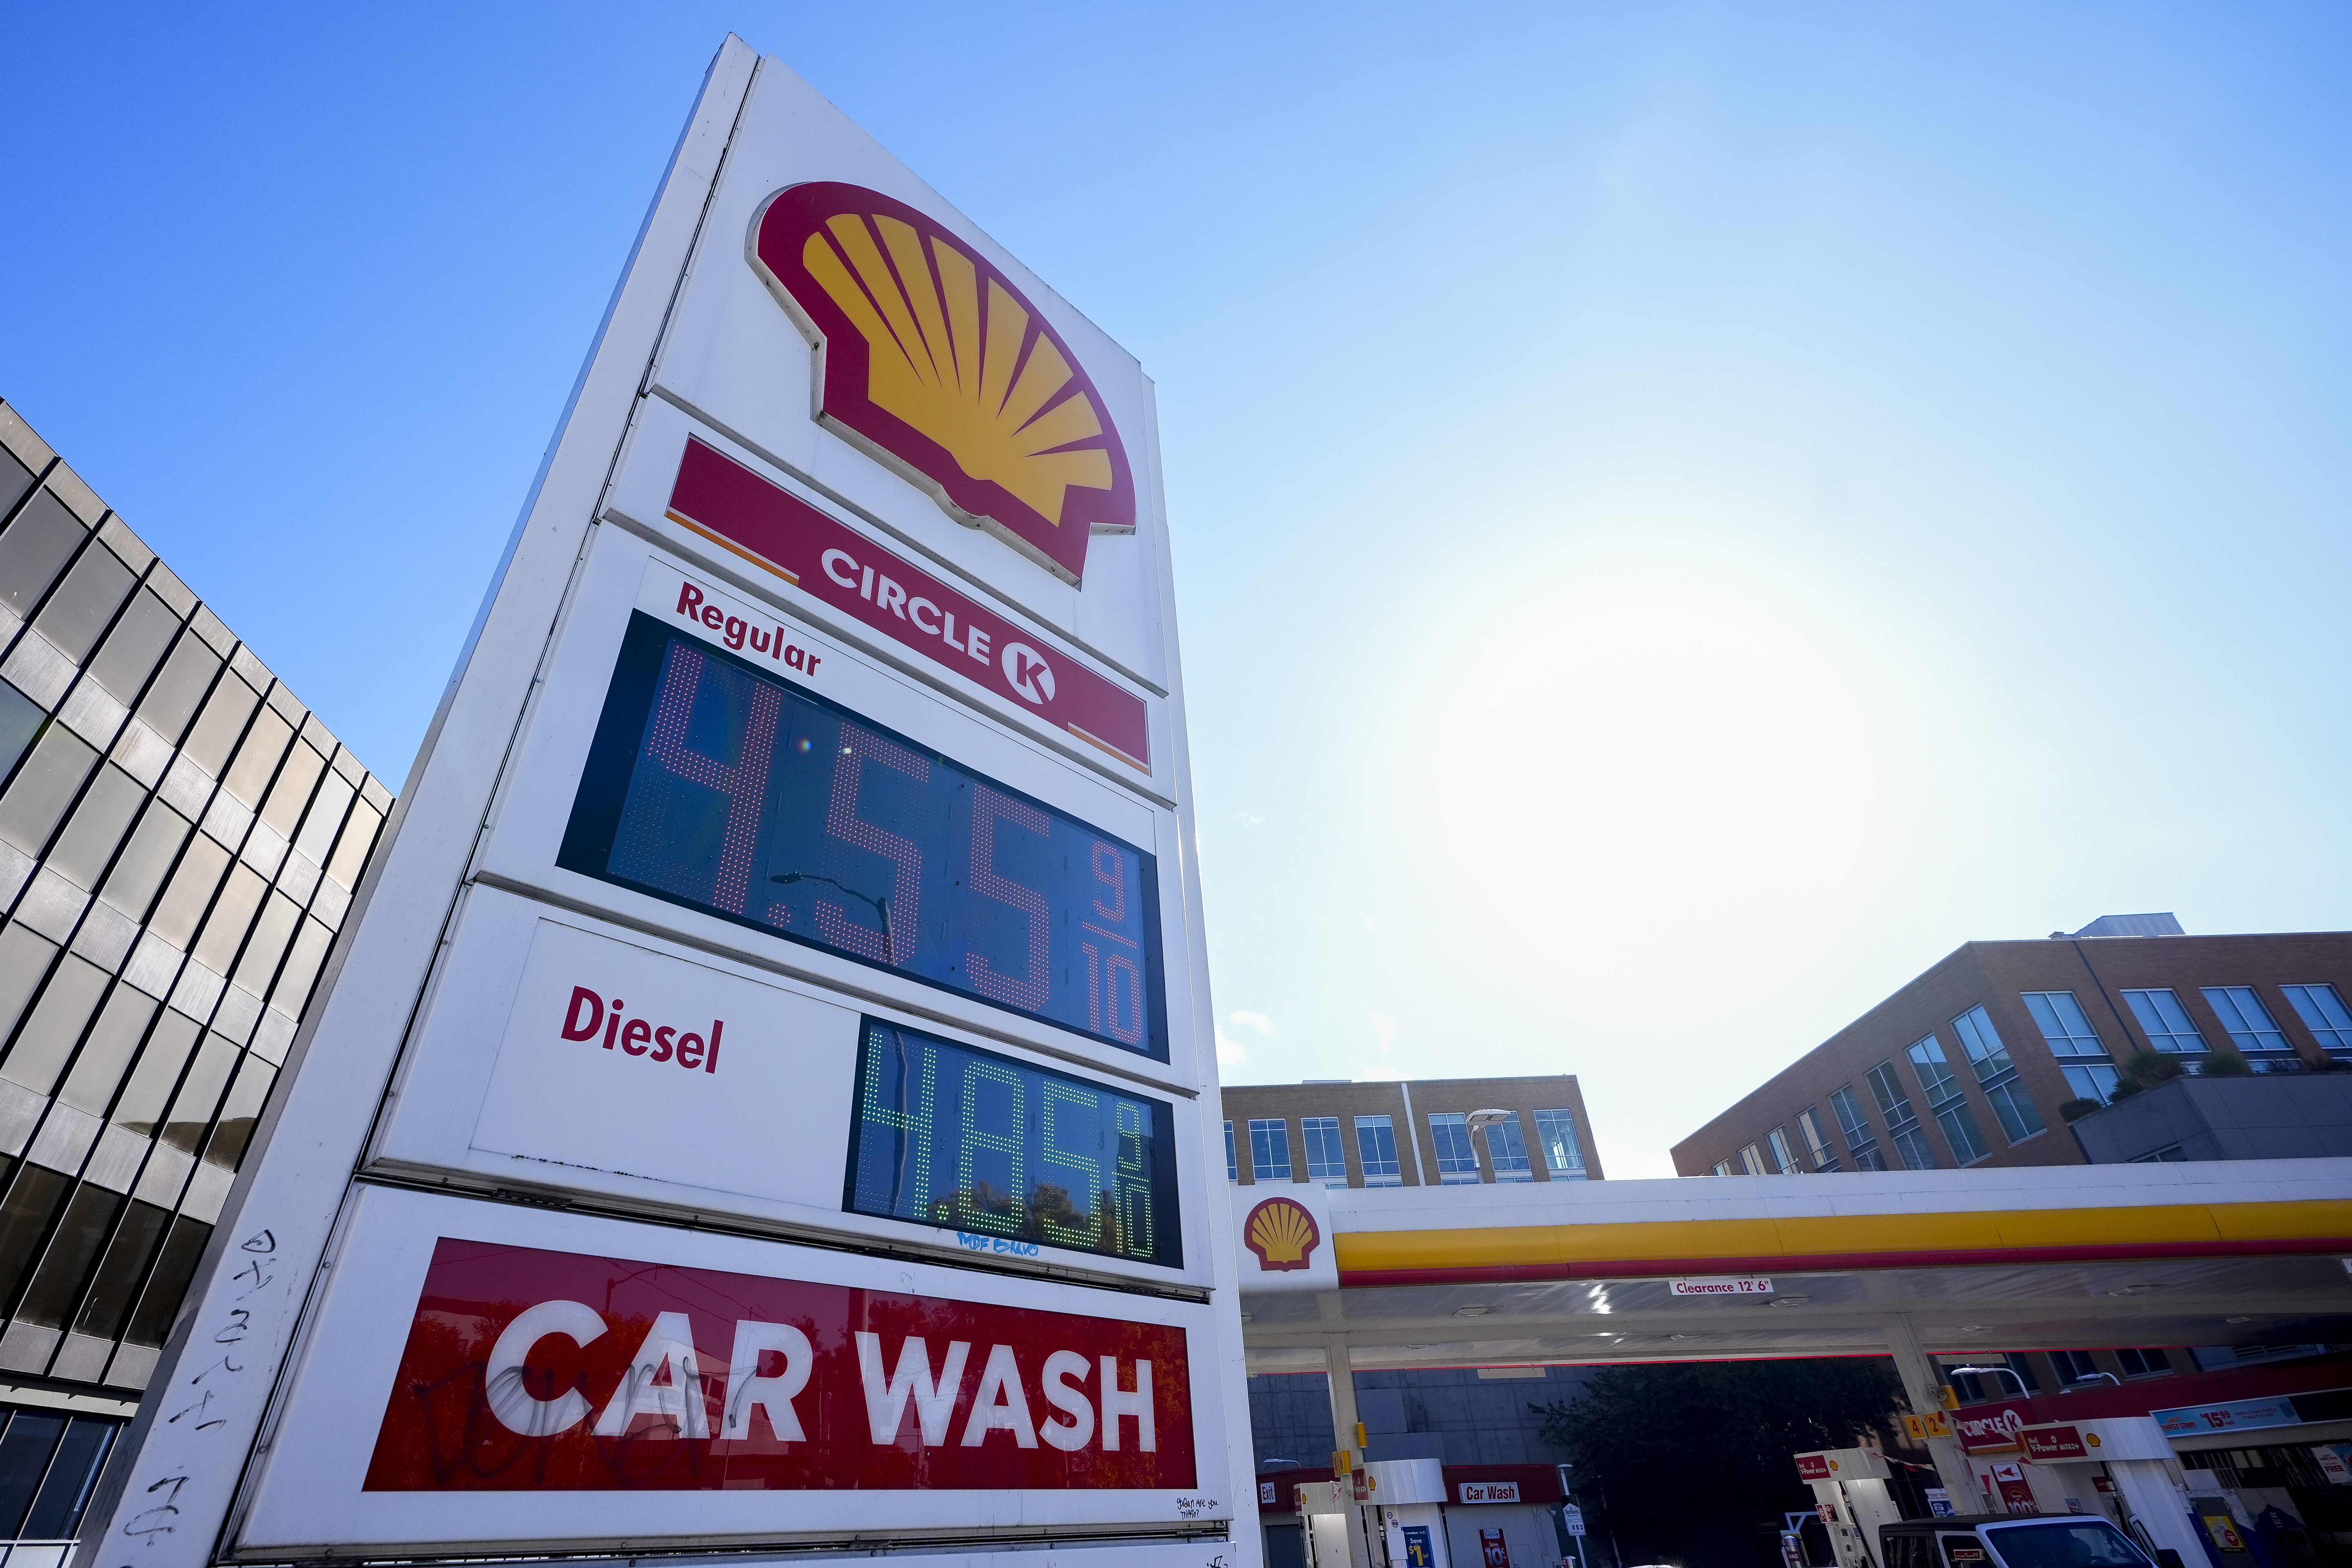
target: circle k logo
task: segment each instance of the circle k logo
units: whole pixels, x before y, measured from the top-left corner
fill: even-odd
[[[1001,666],[1008,681],[1018,695],[1034,705],[1044,706],[1051,702],[1055,695],[1055,679],[1050,665],[1034,649],[1023,643],[1010,641],[1003,649]]]

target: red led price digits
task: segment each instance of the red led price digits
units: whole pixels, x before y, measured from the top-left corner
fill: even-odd
[[[1087,931],[1120,945],[1108,952],[1092,941],[1082,944],[1087,973],[1089,1028],[1133,1046],[1143,1041],[1145,1026],[1142,973],[1137,956],[1140,947],[1132,938],[1089,920],[1081,923]],[[1129,858],[1115,846],[1097,840],[1091,847],[1091,868],[1096,879],[1109,890],[1094,894],[1091,910],[1105,922],[1123,922],[1128,906]]]
[[[975,891],[1021,910],[1026,918],[1027,975],[1015,977],[996,973],[983,954],[968,951],[964,963],[973,987],[991,998],[1034,1012],[1045,1009],[1051,991],[1050,911],[1043,894],[998,873],[994,866],[995,827],[1002,821],[1051,841],[1053,826],[1044,813],[976,783],[972,785],[971,887]]]

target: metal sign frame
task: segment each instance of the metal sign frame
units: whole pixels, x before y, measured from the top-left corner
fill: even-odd
[[[788,70],[731,37],[713,62],[321,985],[134,1425],[91,1500],[79,1568],[179,1568],[394,1540],[412,1557],[623,1548],[634,1558],[703,1549],[718,1531],[734,1547],[856,1537],[863,1546],[972,1553],[1108,1531],[1127,1542],[1056,1552],[1147,1568],[1256,1568],[1257,1532],[1232,1526],[1251,1472],[1230,1212],[1204,1191],[1215,1152],[1202,1107],[1216,1091],[1167,537],[1150,387],[1133,361]],[[882,1515],[805,1490],[644,1495],[582,1506],[579,1492],[472,1513],[452,1498],[382,1509],[353,1486],[352,1447],[384,1414],[386,1358],[417,1315],[417,1250],[435,1237],[495,1232],[524,1247],[589,1236],[612,1258],[676,1258],[778,1278],[890,1279],[939,1298],[1182,1328],[1198,1469],[1194,1488],[897,1491]],[[791,1216],[672,1204],[624,1171],[555,1172],[507,1189],[449,1138],[467,1089],[428,1082],[436,985],[459,985],[472,933],[495,926],[499,900],[524,901],[649,954],[820,1005],[865,1008],[1126,1080],[1175,1101],[1185,1205],[1186,1300],[1140,1291],[1138,1272],[1103,1266],[1040,1274],[992,1256],[989,1273],[862,1253],[921,1252],[922,1228],[803,1206],[801,1245],[741,1234]],[[1158,858],[1171,1049],[1167,1064],[812,954],[752,952],[742,936],[551,874],[541,812],[569,788],[558,740],[610,671],[611,610],[641,589],[654,545],[830,647],[828,671],[950,750],[1020,774],[1019,786],[1151,847]],[[927,493],[810,418],[810,348],[742,254],[751,217],[778,188],[819,177],[861,184],[921,209],[1010,279],[1079,356],[1135,467],[1138,531],[1089,551],[1083,592],[943,512]],[[646,506],[668,482],[688,432],[1040,629],[1038,646],[1133,690],[1150,707],[1150,773],[1047,731],[1000,694],[939,671]],[[549,1202],[571,1202],[635,1205],[645,1219],[562,1213]],[[445,1124],[403,1102],[441,1098]],[[386,1188],[445,1181],[442,1194]]]

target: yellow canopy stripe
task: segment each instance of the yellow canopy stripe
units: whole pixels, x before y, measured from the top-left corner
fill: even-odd
[[[1696,1267],[1713,1258],[1741,1262],[1877,1255],[1896,1267],[1907,1254],[1930,1262],[1936,1254],[2016,1249],[2079,1249],[2093,1257],[2117,1247],[2352,1239],[2352,1201],[2314,1200],[2255,1204],[2177,1205],[1874,1215],[1769,1217],[1340,1234],[1333,1245],[1342,1272],[1472,1269],[1672,1260]]]

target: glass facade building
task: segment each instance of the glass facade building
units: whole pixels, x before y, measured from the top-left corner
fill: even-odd
[[[129,1413],[146,1384],[393,804],[389,793],[10,407],[0,404],[0,1368],[25,1404],[0,1409],[0,1490],[25,1491],[5,1526],[23,1546],[68,1540],[113,1433],[105,1409]]]

